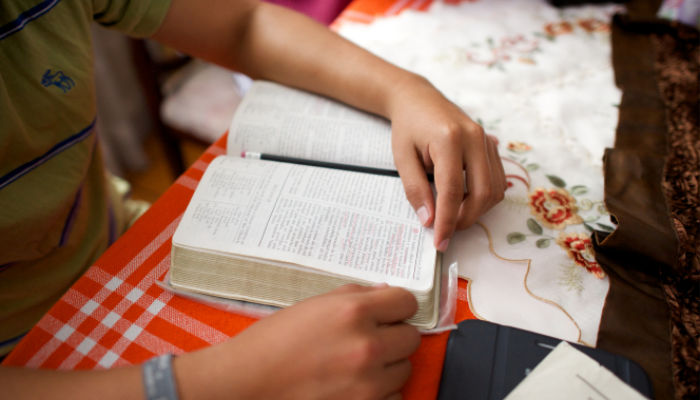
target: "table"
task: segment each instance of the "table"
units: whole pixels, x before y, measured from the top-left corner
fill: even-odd
[[[67,369],[108,368],[139,363],[159,354],[170,352],[176,354],[191,351],[227,340],[255,322],[253,318],[232,314],[171,294],[158,286],[155,280],[162,280],[169,268],[171,237],[204,171],[213,158],[225,152],[225,135],[207,149],[199,158],[129,230],[102,255],[25,337],[6,359],[3,365],[26,366],[36,368]],[[419,350],[412,358],[414,370],[411,380],[404,390],[405,397],[419,399],[434,398],[437,392],[447,335],[443,334],[424,337]],[[464,298],[459,303],[458,319],[473,318]]]

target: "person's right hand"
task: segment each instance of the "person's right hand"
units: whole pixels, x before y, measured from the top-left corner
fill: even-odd
[[[420,335],[414,327],[403,322],[417,311],[417,304],[413,295],[402,289],[385,286],[373,287],[346,285],[327,294],[314,297],[262,319],[228,342],[178,357],[175,361],[175,370],[182,397],[225,398],[323,399],[330,398],[365,399],[399,398],[401,389],[410,376],[411,368],[408,358],[420,345]]]

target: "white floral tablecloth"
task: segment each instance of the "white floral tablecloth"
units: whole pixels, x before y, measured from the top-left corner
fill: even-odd
[[[594,346],[610,281],[595,260],[590,240],[592,230],[612,231],[613,226],[603,204],[602,156],[605,148],[613,145],[620,93],[614,84],[610,55],[610,19],[621,6],[613,5],[583,6],[557,9],[544,1],[481,0],[467,1],[434,2],[422,11],[407,9],[395,15],[375,19],[369,23],[344,22],[337,27],[340,34],[396,64],[425,76],[450,99],[460,106],[489,133],[497,136],[509,186],[504,201],[480,219],[476,225],[458,234],[446,255],[446,262],[458,261],[460,275],[470,283],[460,294],[468,299],[473,313],[480,318]]]

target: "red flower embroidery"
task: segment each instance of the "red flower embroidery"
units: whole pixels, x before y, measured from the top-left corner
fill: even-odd
[[[544,225],[553,229],[562,229],[569,224],[578,224],[582,222],[581,218],[577,213],[576,200],[565,190],[560,188],[550,189],[537,188],[533,192],[529,194],[529,202],[532,214]]]
[[[585,30],[590,33],[595,32],[606,32],[604,33],[610,32],[610,26],[605,22],[597,19],[592,18],[588,19],[578,20],[578,25]]]
[[[554,36],[571,33],[573,30],[573,26],[568,22],[564,21],[562,22],[550,23],[545,25],[544,29],[548,36]]]
[[[492,38],[487,39],[488,51],[475,52],[467,51],[466,54],[467,59],[471,62],[492,67],[497,66],[502,67],[504,62],[507,62],[521,55],[529,56],[539,48],[539,42],[536,40],[530,40],[521,35],[502,37],[497,45]],[[528,57],[527,60],[534,64],[534,60]]]
[[[507,149],[516,153],[524,153],[529,151],[533,148],[527,144],[523,142],[509,142],[507,146]]]
[[[565,249],[569,257],[578,265],[585,268],[589,272],[593,274],[597,278],[601,279],[605,277],[605,273],[595,259],[592,245],[590,237],[584,234],[578,233],[566,233],[562,232],[559,236],[556,241],[563,249]]]

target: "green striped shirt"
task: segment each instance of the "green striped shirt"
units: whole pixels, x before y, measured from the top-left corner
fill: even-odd
[[[1,0],[0,10],[0,355],[7,352],[13,345],[48,309],[104,250],[118,232],[115,205],[111,204],[95,131],[96,109],[92,41],[89,27],[93,20],[133,36],[149,36],[158,29],[169,7],[170,0]]]

